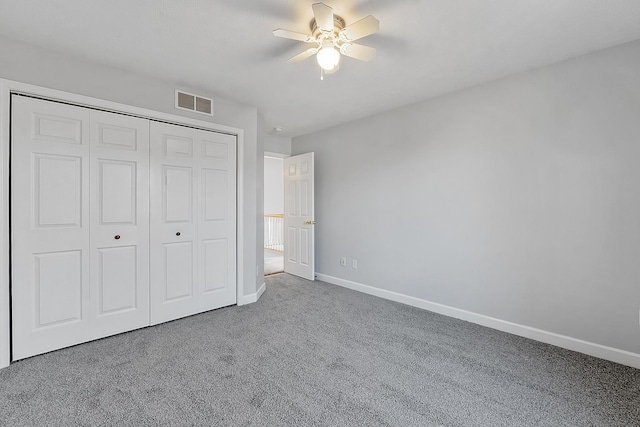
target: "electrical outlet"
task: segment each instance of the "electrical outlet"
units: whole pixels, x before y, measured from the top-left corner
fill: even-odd
[[[353,259],[352,262],[352,267],[353,269],[357,269],[358,267],[357,260]]]
[[[340,265],[344,267],[345,265],[346,267],[347,262],[346,257],[341,257],[340,260]]]

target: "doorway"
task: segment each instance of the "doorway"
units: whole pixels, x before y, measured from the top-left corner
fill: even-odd
[[[284,194],[283,158],[272,155],[265,155],[264,160],[264,274],[265,276],[284,272]]]
[[[265,261],[265,275],[275,274],[285,272],[313,281],[315,277],[315,223],[314,214],[315,210],[314,195],[314,152],[288,157],[265,155],[264,199]]]

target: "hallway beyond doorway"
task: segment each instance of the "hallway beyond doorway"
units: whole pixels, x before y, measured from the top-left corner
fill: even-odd
[[[264,274],[265,276],[284,272],[284,253],[265,249],[264,252]]]

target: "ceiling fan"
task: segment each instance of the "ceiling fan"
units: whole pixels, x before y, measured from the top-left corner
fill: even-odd
[[[379,21],[374,17],[370,15],[350,25],[345,27],[345,22],[343,18],[334,14],[332,8],[323,3],[314,3],[312,6],[314,17],[310,23],[311,35],[285,30],[280,28],[273,31],[274,36],[286,38],[316,45],[291,58],[286,62],[293,63],[299,62],[316,54],[317,61],[324,73],[332,73],[338,70],[341,55],[364,61],[370,61],[376,54],[375,48],[353,43],[354,41],[379,31]]]

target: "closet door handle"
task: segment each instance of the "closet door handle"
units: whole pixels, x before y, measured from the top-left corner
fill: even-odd
[[[180,232],[176,232],[176,236],[180,236],[182,234]]]
[[[115,240],[119,240],[121,236],[119,235],[115,235],[114,238]]]

